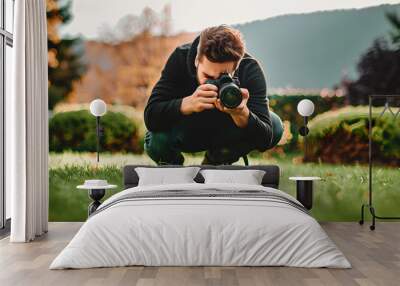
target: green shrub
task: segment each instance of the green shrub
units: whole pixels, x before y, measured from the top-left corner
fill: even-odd
[[[319,161],[333,163],[352,163],[357,162],[364,163],[368,163],[368,106],[359,106],[355,107],[349,106],[338,110],[326,112],[315,117],[309,124],[310,132],[307,138],[309,144],[308,148],[308,159],[312,161]],[[378,118],[383,108],[372,108],[372,137],[373,157],[374,161],[390,165],[397,165],[400,161],[400,130],[396,121],[391,114],[387,112],[382,117]]]
[[[291,139],[287,144],[283,146],[285,151],[298,151],[298,145],[299,135],[298,131],[299,127],[303,125],[303,117],[300,116],[297,111],[297,105],[300,101],[304,99],[308,99],[312,101],[315,105],[315,109],[314,114],[319,114],[330,110],[339,108],[345,105],[345,98],[336,96],[330,97],[322,97],[318,94],[312,95],[294,95],[269,95],[269,105],[272,110],[281,118],[283,122],[287,120],[290,124],[290,129]]]
[[[49,125],[49,143],[50,151],[61,152],[67,150],[83,152],[82,151],[96,152],[96,118],[86,110],[73,111],[56,113],[50,120]],[[140,153],[144,150],[140,140],[135,123],[130,119],[121,113],[117,112],[108,112],[100,118],[103,131],[103,135],[100,142],[101,150],[112,152],[122,151]]]

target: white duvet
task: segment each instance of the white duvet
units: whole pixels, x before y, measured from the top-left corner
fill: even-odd
[[[319,267],[348,268],[352,266],[314,218],[291,205],[257,198],[209,198],[157,198],[127,201],[123,201],[108,207],[88,219],[69,243],[50,265],[50,269],[103,267],[137,265],[156,266],[268,266]],[[202,184],[195,183],[157,186],[144,186],[127,189],[111,197],[102,204],[99,209],[111,201],[132,192],[179,190],[204,190],[210,188],[221,190],[259,190],[284,196],[298,203],[294,198],[277,189],[252,185],[226,184]]]

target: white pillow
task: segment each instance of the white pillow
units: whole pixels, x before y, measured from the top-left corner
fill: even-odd
[[[231,183],[242,184],[261,185],[263,177],[266,172],[262,170],[248,169],[250,170],[223,170],[209,169],[205,169],[200,171],[201,175],[205,178],[205,183]]]
[[[178,167],[174,168],[140,167],[136,167],[135,170],[139,177],[138,186],[153,185],[171,184],[190,183],[196,183],[194,179],[200,169],[199,167]]]

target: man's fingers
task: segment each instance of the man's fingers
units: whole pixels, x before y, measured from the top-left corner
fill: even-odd
[[[211,109],[215,108],[215,105],[213,104],[208,103],[204,103],[201,105],[203,109]]]
[[[248,99],[249,97],[249,93],[247,89],[243,88],[239,89],[241,90],[243,99]]]
[[[222,107],[220,99],[217,99],[215,103],[216,106],[220,108]]]
[[[210,103],[214,104],[217,99],[216,97],[203,97],[199,98],[200,102],[205,103]]]
[[[216,86],[212,84],[202,84],[204,85],[200,85],[197,89],[199,89],[205,91],[209,90],[213,91],[217,91],[218,90],[217,86]]]
[[[216,106],[218,110],[223,111],[224,111],[224,107],[221,102],[220,99],[217,99],[215,103]]]
[[[217,97],[217,92],[209,90],[208,91],[200,90],[202,91],[198,91],[197,94],[200,97]]]
[[[245,106],[245,104],[243,100],[240,105],[237,107],[235,108],[238,109],[239,109],[239,110],[244,108]]]

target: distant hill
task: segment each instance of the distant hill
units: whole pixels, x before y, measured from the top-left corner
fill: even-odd
[[[281,88],[285,87],[304,88],[317,88],[330,87],[339,82],[345,72],[352,77],[356,77],[356,64],[361,56],[371,45],[374,39],[383,36],[387,36],[390,26],[384,15],[386,11],[396,11],[400,14],[400,4],[396,5],[383,5],[361,9],[341,10],[282,16],[235,25],[243,34],[249,51],[262,63],[265,71],[269,88]]]

